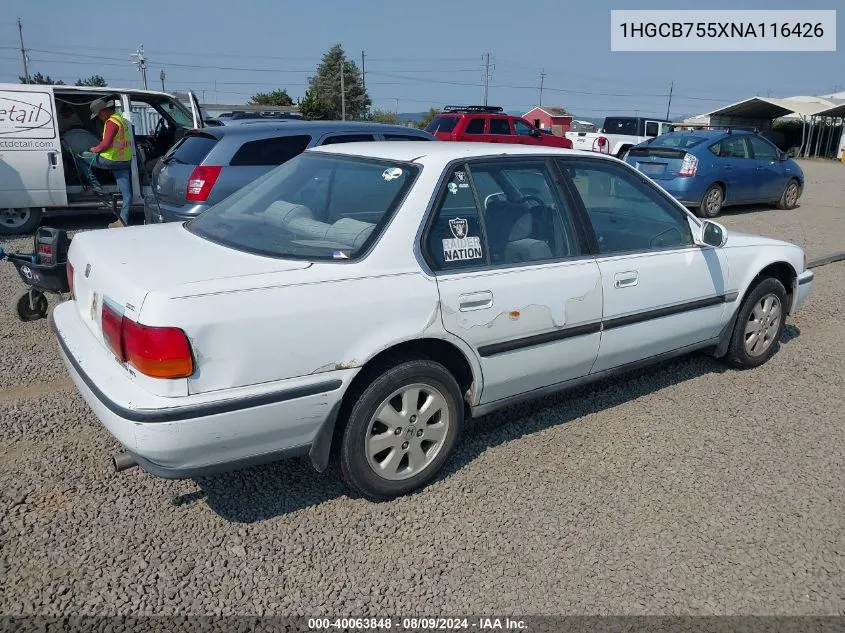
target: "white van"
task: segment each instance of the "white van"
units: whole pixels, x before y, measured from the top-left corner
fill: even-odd
[[[150,192],[150,177],[153,165],[190,129],[205,126],[195,94],[189,93],[190,109],[169,94],[154,91],[49,85],[0,84],[0,235],[17,235],[34,232],[45,212],[95,207],[100,205],[100,199],[83,185],[86,181],[73,154],[98,144],[102,136],[102,123],[90,117],[90,103],[99,98],[113,100],[116,108],[133,126],[133,158],[132,173],[134,205],[142,207],[144,196]],[[118,193],[112,174],[98,169],[96,174],[106,192]]]

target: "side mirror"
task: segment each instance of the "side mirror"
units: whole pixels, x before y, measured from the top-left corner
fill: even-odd
[[[724,226],[715,222],[706,219],[702,224],[699,240],[697,240],[701,245],[705,245],[720,248],[726,244],[728,237],[728,233]]]
[[[786,152],[779,152],[779,160],[781,161],[785,161],[789,159],[790,157],[788,153]]]
[[[787,153],[787,157],[790,158],[794,158],[796,155],[796,153],[794,149],[790,149]]]
[[[542,133],[541,129],[533,128],[531,132],[531,136],[536,137],[541,137]]]

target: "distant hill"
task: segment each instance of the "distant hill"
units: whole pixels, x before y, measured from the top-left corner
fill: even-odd
[[[400,112],[397,116],[400,122],[408,122],[419,123],[427,115],[427,111],[425,112],[401,113]]]

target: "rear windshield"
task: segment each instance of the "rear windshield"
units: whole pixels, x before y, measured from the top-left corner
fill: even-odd
[[[187,135],[169,152],[165,158],[165,162],[175,162],[193,165],[200,165],[205,158],[218,141],[214,137],[206,135]]]
[[[425,129],[425,131],[434,134],[440,132],[448,133],[453,131],[459,119],[458,117],[452,116],[436,116]]]
[[[705,137],[688,134],[664,134],[653,139],[641,147],[652,147],[675,148],[684,149],[693,147],[705,141]]]
[[[603,130],[609,134],[634,135],[638,135],[638,120],[630,118],[611,118],[613,117],[605,119]]]
[[[305,152],[273,170],[187,223],[188,229],[204,238],[240,250],[257,254],[283,258],[348,260],[357,258],[375,241],[409,190],[418,172],[418,166],[398,162]]]

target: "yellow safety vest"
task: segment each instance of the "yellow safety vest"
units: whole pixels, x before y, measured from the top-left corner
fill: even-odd
[[[116,113],[110,116],[108,120],[112,122],[118,126],[118,130],[110,146],[99,155],[105,159],[116,162],[123,162],[131,160],[132,155],[129,134],[129,126],[125,119],[120,115]],[[103,134],[105,138],[106,127],[104,124]]]

